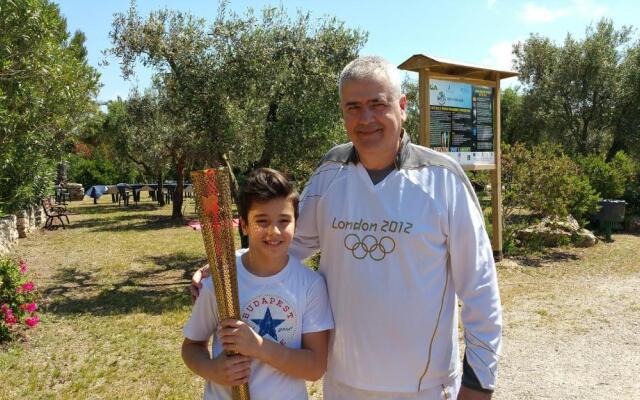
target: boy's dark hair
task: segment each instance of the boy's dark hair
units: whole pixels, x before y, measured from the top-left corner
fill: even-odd
[[[245,221],[248,221],[248,214],[251,207],[254,202],[266,202],[278,198],[286,198],[291,201],[294,211],[294,215],[297,220],[298,216],[298,209],[299,195],[291,183],[283,174],[276,170],[268,168],[258,168],[250,173],[240,191],[239,196],[239,209],[241,218]]]

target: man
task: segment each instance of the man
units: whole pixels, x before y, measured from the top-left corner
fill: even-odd
[[[299,219],[290,253],[302,259],[320,250],[320,271],[326,279],[336,328],[331,337],[327,373],[324,380],[324,395],[326,400],[359,399],[490,399],[494,388],[501,338],[501,307],[491,246],[484,227],[482,212],[468,179],[460,166],[447,156],[411,143],[401,126],[406,118],[406,98],[401,92],[399,70],[380,57],[360,57],[346,66],[340,77],[340,98],[345,127],[351,142],[334,148],[328,153],[310,179],[301,197]],[[466,345],[461,378],[458,354],[457,298],[461,300]]]

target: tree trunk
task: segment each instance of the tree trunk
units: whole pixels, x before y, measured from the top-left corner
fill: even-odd
[[[264,147],[259,161],[255,165],[254,163],[254,168],[265,167],[269,167],[271,160],[273,156],[274,137],[274,125],[277,120],[278,103],[274,101],[270,103],[266,121]]]
[[[173,204],[172,219],[183,219],[182,209],[183,201],[184,183],[184,179],[185,157],[181,156],[177,161],[176,172],[176,187],[172,195]]]
[[[159,173],[157,179],[157,189],[156,193],[157,199],[158,202],[161,207],[165,206],[165,198],[163,192],[163,182],[164,180],[163,173]]]
[[[624,150],[625,143],[623,141],[621,137],[621,135],[616,132],[614,135],[613,143],[612,144],[606,155],[606,161],[609,162],[614,158],[615,154],[619,151]]]
[[[223,154],[222,157],[228,170],[230,175],[231,187],[231,193],[234,201],[237,207],[239,206],[239,186],[234,174],[233,175],[233,170],[230,162],[226,154]],[[241,242],[241,248],[249,248],[248,236],[243,234],[241,226],[239,224],[238,228],[238,232]]]
[[[224,162],[225,165],[229,172],[230,176],[231,190],[231,194],[234,200],[234,202],[238,203],[239,189],[239,185],[235,176],[233,172],[232,166],[226,154],[223,154],[221,158]]]

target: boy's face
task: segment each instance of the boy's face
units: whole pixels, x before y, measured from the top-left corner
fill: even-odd
[[[295,219],[294,208],[290,199],[282,197],[273,199],[265,202],[253,202],[249,209],[247,221],[241,220],[243,233],[249,237],[249,244],[250,252],[256,256],[255,260],[260,260],[266,264],[276,262],[286,262],[288,249],[293,237],[295,225]]]

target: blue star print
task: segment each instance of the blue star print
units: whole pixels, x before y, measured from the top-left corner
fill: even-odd
[[[275,328],[281,324],[286,320],[282,319],[273,319],[270,310],[267,306],[267,309],[263,319],[251,319],[259,328],[258,334],[263,337],[266,335],[270,335],[274,340],[278,340],[277,334]]]

